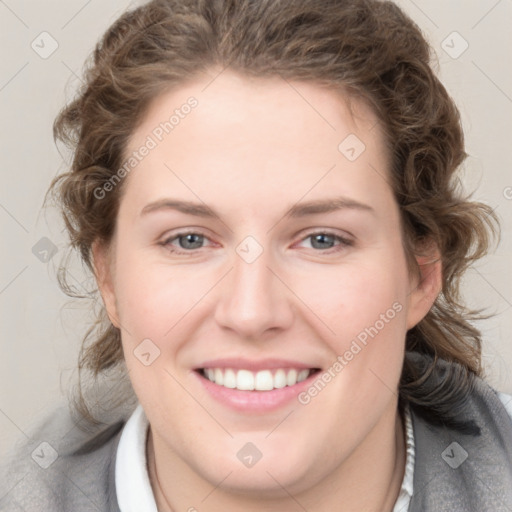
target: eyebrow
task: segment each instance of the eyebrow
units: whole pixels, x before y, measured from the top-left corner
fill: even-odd
[[[375,210],[369,205],[344,197],[334,197],[336,198],[323,199],[294,204],[286,213],[284,216],[289,216],[294,218],[298,218],[316,214],[329,213],[345,209],[356,210],[375,214]],[[152,212],[163,210],[176,210],[186,214],[206,218],[220,218],[220,215],[213,209],[202,203],[165,198],[158,200],[147,205],[141,210],[141,215],[145,215]]]

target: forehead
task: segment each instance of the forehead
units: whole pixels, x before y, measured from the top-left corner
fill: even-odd
[[[145,136],[170,120],[172,125],[172,138],[176,139],[191,121],[184,122],[188,118],[193,119],[195,133],[206,142],[218,133],[220,128],[237,128],[239,135],[256,136],[267,135],[267,141],[277,132],[281,140],[298,140],[298,132],[310,127],[309,137],[313,141],[319,137],[326,137],[325,143],[336,144],[344,132],[364,134],[367,130],[374,130],[378,123],[375,113],[363,100],[339,91],[315,83],[291,81],[280,77],[258,78],[238,74],[228,69],[217,75],[202,75],[155,98],[150,104],[140,125],[130,141],[130,147],[134,146]],[[185,106],[192,97],[198,104],[191,110]],[[378,127],[374,133],[375,138],[382,138]]]
[[[261,79],[241,76],[229,70],[218,75],[204,76],[165,93],[153,101],[129,143],[126,157],[151,141],[151,149],[130,174],[127,180],[134,182],[137,195],[158,195],[160,190],[177,188],[188,194],[195,192],[210,196],[223,187],[233,187],[237,193],[262,200],[269,192],[285,194],[296,201],[307,192],[312,199],[335,188],[356,200],[377,200],[379,195],[390,192],[386,176],[388,172],[388,153],[376,115],[364,102],[312,83],[287,81],[279,77]]]

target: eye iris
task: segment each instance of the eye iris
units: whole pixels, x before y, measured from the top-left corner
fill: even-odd
[[[334,237],[333,235],[325,234],[318,234],[312,236],[312,245],[314,248],[318,248],[322,249],[327,247],[325,245],[321,245],[326,243],[331,244],[334,243]],[[315,245],[318,241],[320,242],[320,246],[315,246]],[[330,245],[326,248],[332,247]]]
[[[187,249],[194,249],[202,247],[203,237],[202,235],[190,233],[190,234],[183,235],[179,237],[179,243],[182,248]],[[185,245],[183,244],[183,240],[185,240]],[[192,247],[188,244],[190,243],[193,245]]]

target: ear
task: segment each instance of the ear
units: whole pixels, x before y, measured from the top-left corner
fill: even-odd
[[[115,292],[114,290],[113,269],[111,258],[111,253],[110,248],[96,240],[92,245],[92,252],[94,272],[98,288],[102,297],[109,319],[115,327],[120,328],[120,324],[118,319],[118,315]]]
[[[411,279],[411,288],[409,292],[407,318],[407,329],[410,329],[419,323],[428,313],[442,289],[442,264],[440,252],[435,244],[431,244],[426,254],[416,256],[416,260],[418,267],[418,275],[413,279]]]

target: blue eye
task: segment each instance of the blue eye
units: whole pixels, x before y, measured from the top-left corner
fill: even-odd
[[[205,236],[199,233],[193,232],[187,232],[183,233],[179,233],[174,236],[170,238],[165,240],[162,244],[163,245],[171,250],[171,252],[178,252],[176,253],[189,252],[201,248],[203,243],[205,239]],[[173,246],[173,241],[178,241],[179,246],[178,250],[174,244]],[[180,251],[179,249],[183,249],[186,251]]]
[[[334,244],[337,238],[333,235],[325,233],[319,233],[317,234],[307,236],[312,242],[312,246],[315,248],[322,249],[331,248],[324,245]],[[315,246],[315,244],[319,244],[319,246]]]
[[[204,241],[204,237],[202,235],[195,233],[190,233],[188,234],[179,236],[177,239],[180,241],[180,247],[187,249],[196,249],[202,246],[202,242]]]
[[[340,236],[333,233],[321,231],[323,232],[319,232],[311,233],[304,238],[303,241],[310,239],[311,240],[311,244],[314,249],[319,249],[323,252],[335,252],[349,246],[353,245],[352,241]],[[338,243],[336,246],[336,241]]]

